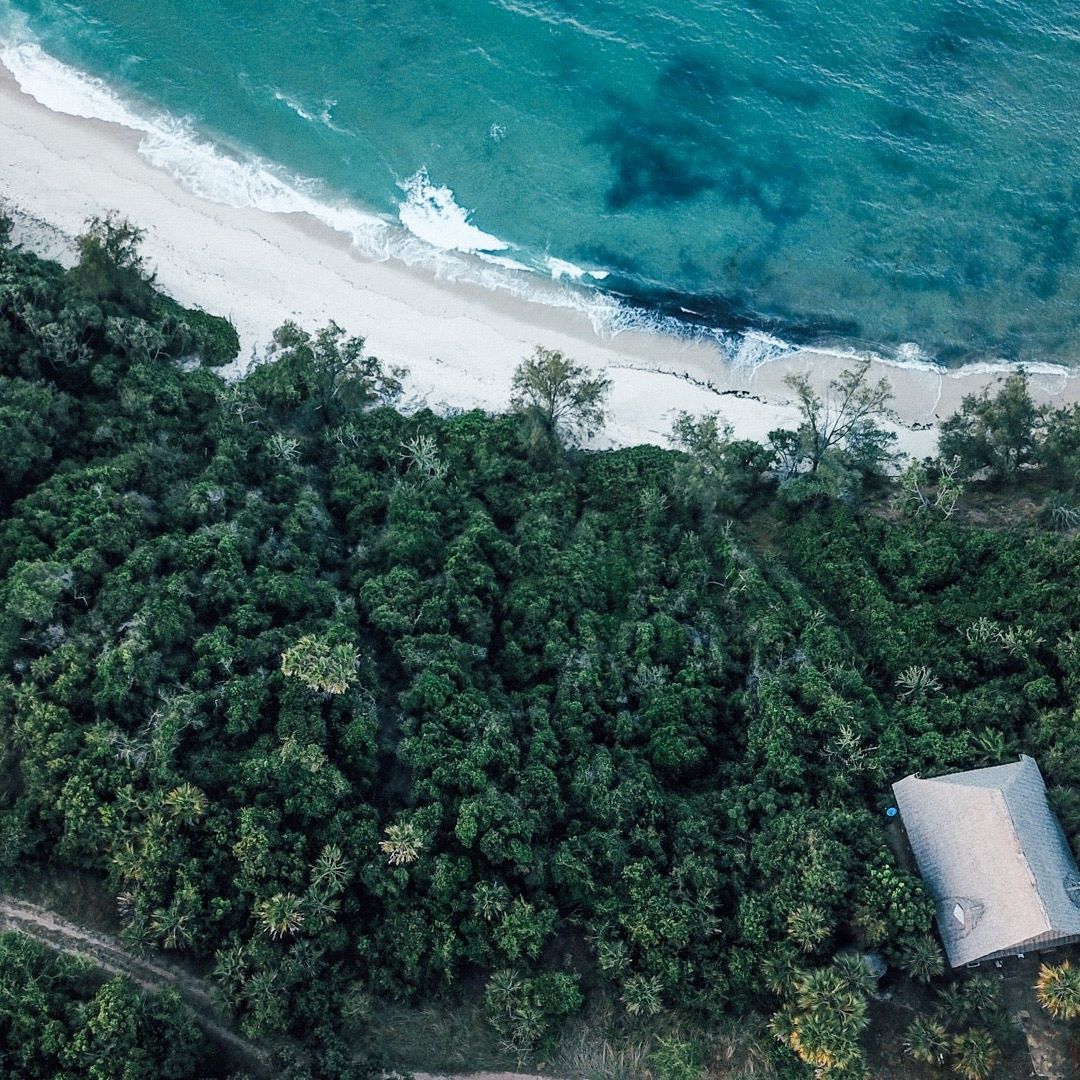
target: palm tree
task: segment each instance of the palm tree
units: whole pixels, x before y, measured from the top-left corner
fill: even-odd
[[[282,464],[291,465],[301,457],[299,440],[288,437],[280,432],[274,432],[267,441],[267,450],[270,455]]]
[[[186,825],[191,825],[205,814],[207,806],[207,797],[201,790],[189,783],[185,782],[169,791],[164,797],[165,806],[171,815]]]
[[[304,918],[301,901],[295,894],[279,892],[267,900],[258,901],[255,912],[262,930],[275,940],[294,934],[303,926]]]
[[[999,1056],[999,1052],[990,1033],[983,1028],[972,1028],[953,1037],[953,1070],[967,1080],[987,1080],[991,1076]]]
[[[938,990],[939,1006],[939,1012],[943,1015],[949,1017],[953,1024],[963,1023],[971,1018],[972,1006],[965,994],[961,982],[949,982]]]
[[[663,984],[661,978],[636,975],[624,981],[622,998],[627,1012],[633,1016],[653,1016],[660,1012]]]
[[[950,1048],[950,1040],[946,1028],[938,1021],[930,1017],[920,1016],[910,1026],[904,1040],[904,1048],[907,1054],[916,1060],[933,1065],[942,1065]]]
[[[511,969],[502,969],[493,973],[486,988],[485,999],[489,1007],[499,1012],[512,1013],[519,999],[524,984],[519,973]]]
[[[327,844],[323,848],[312,867],[312,884],[332,895],[343,889],[349,874],[350,867],[339,846],[335,844]]]
[[[796,1013],[790,1005],[781,1009],[770,1018],[766,1028],[776,1041],[788,1045],[791,1041],[796,1018]]]
[[[385,830],[386,839],[379,844],[380,850],[388,856],[388,863],[392,866],[404,865],[414,862],[419,856],[423,846],[424,838],[418,826],[410,821],[388,826]]]
[[[485,922],[491,922],[505,911],[509,898],[509,890],[501,881],[480,881],[474,888],[474,910]]]
[[[819,907],[811,904],[803,904],[789,912],[787,919],[787,935],[806,953],[813,952],[826,941],[832,932],[832,928],[826,915]]]
[[[250,1038],[257,1038],[271,1032],[283,1030],[286,1020],[283,991],[277,982],[277,971],[263,969],[255,972],[244,986],[243,993],[250,1010],[241,1022],[241,1031]]]
[[[1015,758],[1016,744],[1001,730],[988,727],[974,735],[973,739],[976,748],[979,752],[977,763],[983,766],[995,765]]]
[[[877,980],[871,971],[862,955],[852,952],[846,952],[836,957],[833,962],[832,968],[841,979],[849,990],[860,995],[867,995],[874,989]]]
[[[520,1063],[524,1063],[542,1034],[544,1029],[544,1014],[540,1005],[533,1000],[525,999],[518,1004],[505,1025],[507,1036],[500,1044],[504,1050],[515,1055]]]
[[[834,967],[813,970],[795,981],[794,1009],[790,1014],[788,1042],[802,1060],[821,1069],[849,1069],[861,1061],[861,1051],[857,1039],[868,1023],[866,998],[852,985],[853,977],[848,964],[843,973]],[[778,1027],[773,1030],[779,1039],[783,1028]]]
[[[283,969],[287,973],[298,972],[304,977],[309,979],[315,971],[325,953],[325,947],[310,939],[299,939],[289,949]]]
[[[598,967],[615,978],[622,975],[630,965],[629,951],[625,942],[619,938],[607,938],[601,937],[595,940]]]
[[[114,849],[112,853],[112,861],[114,869],[121,880],[126,882],[139,881],[143,875],[142,848],[129,840]]]
[[[336,695],[344,693],[353,684],[360,657],[358,650],[349,643],[335,642],[313,635],[306,635],[282,654],[281,670],[287,677],[294,677],[310,688],[327,694]]]
[[[175,902],[168,908],[159,908],[154,911],[150,923],[151,928],[158,936],[166,949],[182,949],[190,945],[194,936],[193,918],[190,913],[181,911]]]
[[[795,952],[788,945],[782,945],[762,961],[762,971],[766,984],[770,990],[779,997],[785,997],[792,989],[796,981],[806,976],[806,972],[800,969]]]
[[[924,934],[907,942],[900,952],[899,961],[901,968],[916,981],[926,984],[933,978],[943,973],[944,965],[941,949],[934,938],[928,934]]]
[[[1042,964],[1036,985],[1036,994],[1041,1004],[1056,1020],[1071,1020],[1080,1016],[1080,969],[1073,969],[1069,961],[1065,960],[1059,965]]]
[[[926,696],[941,689],[941,682],[933,673],[930,668],[924,665],[912,665],[902,671],[896,681],[896,685],[900,690],[900,697],[917,701]]]
[[[800,1010],[807,1013],[819,1013],[842,1017],[845,1023],[860,1028],[865,1026],[866,1003],[863,995],[852,989],[847,980],[833,967],[813,970],[795,982],[795,1003]]]
[[[304,913],[310,930],[317,931],[328,926],[338,912],[340,905],[339,900],[324,889],[312,884],[305,894],[302,901]]]
[[[802,1060],[821,1069],[844,1069],[858,1061],[862,1055],[856,1038],[831,1016],[820,1012],[804,1014],[795,1018],[789,1043]]]
[[[969,1010],[984,1020],[1001,1007],[1001,984],[999,980],[987,975],[977,975],[966,980],[961,984],[964,1000]]]
[[[212,973],[214,979],[223,985],[230,994],[236,994],[247,980],[248,974],[247,951],[243,945],[235,945],[224,949],[218,950],[215,954],[215,966]]]

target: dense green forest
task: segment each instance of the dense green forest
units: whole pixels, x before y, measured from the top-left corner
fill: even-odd
[[[372,1035],[383,1009],[439,1002],[475,1007],[507,1062],[550,1063],[569,1024],[592,1019],[605,1038],[639,1039],[642,1067],[657,1077],[863,1075],[874,952],[890,967],[886,980],[930,982],[944,969],[922,884],[897,862],[884,815],[895,778],[1008,761],[1021,749],[1037,757],[1074,846],[1080,829],[1080,548],[1075,537],[1080,424],[1076,411],[1035,409],[1022,374],[965,406],[943,429],[942,456],[888,480],[887,391],[853,372],[833,388],[852,423],[830,429],[820,399],[795,380],[806,423],[763,446],[734,440],[717,418],[682,418],[674,450],[645,447],[598,453],[574,448],[574,419],[593,427],[604,387],[564,364],[564,383],[582,392],[564,415],[537,402],[555,357],[541,350],[519,374],[514,410],[503,416],[395,412],[399,380],[338,329],[282,328],[266,361],[232,384],[215,374],[238,350],[232,327],[157,293],[139,255],[137,230],[113,219],[92,222],[70,271],[0,241],[0,865],[16,885],[47,863],[95,874],[116,898],[132,948],[175,950],[212,975],[238,1031],[302,1048],[290,1076],[349,1077],[393,1064]],[[910,1035],[913,1058],[985,1077],[1008,1031],[994,995],[976,981]],[[48,958],[30,956],[52,982],[76,987],[50,1014],[66,1033],[86,1032],[86,984]],[[969,508],[1017,502],[1023,489],[1029,517],[990,529]],[[739,1029],[737,1054],[715,1035]]]

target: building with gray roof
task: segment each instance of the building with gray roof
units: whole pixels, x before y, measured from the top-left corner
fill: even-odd
[[[1060,826],[1047,801],[1045,783],[1034,759],[1023,754],[1018,762],[926,779],[913,774],[892,785],[896,802],[922,877],[934,901],[939,930],[952,967],[1080,942],[1080,874]]]

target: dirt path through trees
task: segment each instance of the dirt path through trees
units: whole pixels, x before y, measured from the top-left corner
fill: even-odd
[[[82,959],[108,975],[123,974],[146,991],[158,992],[167,988],[175,989],[190,1008],[202,1031],[226,1052],[236,1065],[257,1077],[269,1077],[274,1074],[268,1054],[265,1050],[237,1035],[220,1021],[208,984],[167,961],[134,956],[118,940],[73,924],[48,910],[7,895],[0,894],[0,930],[18,931],[64,954]]]

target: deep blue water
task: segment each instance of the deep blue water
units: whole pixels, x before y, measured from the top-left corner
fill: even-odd
[[[1073,0],[519,0],[84,0],[0,0],[0,23],[9,42],[32,39],[59,61],[102,79],[144,116],[159,110],[207,137],[235,158],[251,159],[319,201],[365,208],[398,225],[357,239],[435,266],[439,259],[403,231],[405,225],[436,246],[480,249],[547,274],[559,261],[609,274],[584,280],[681,317],[723,327],[759,326],[785,338],[920,349],[945,363],[984,357],[1075,361],[1080,352],[1080,5]],[[241,202],[267,196],[224,172],[211,182],[206,161],[191,166],[193,186]],[[185,156],[176,144],[159,151],[162,162],[183,173]]]

